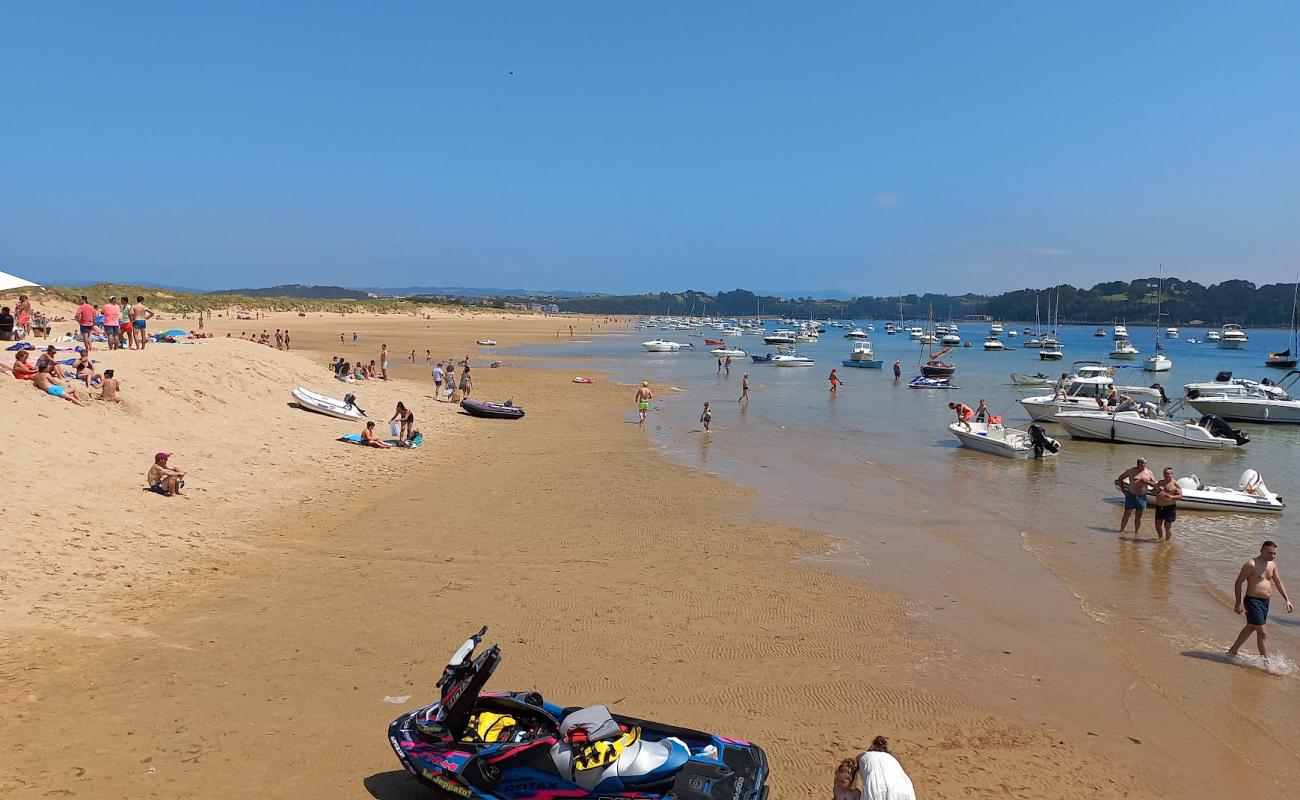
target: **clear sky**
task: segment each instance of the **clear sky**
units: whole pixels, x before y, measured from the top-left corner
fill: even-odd
[[[1293,2],[858,2],[841,4],[654,2],[8,3],[0,36],[0,268],[38,280],[109,278],[212,288],[295,282],[355,285],[458,285],[634,291],[691,288],[835,289],[874,294],[932,290],[995,291],[1067,280],[1079,285],[1156,273],[1201,280],[1291,281],[1300,263],[1300,5]]]

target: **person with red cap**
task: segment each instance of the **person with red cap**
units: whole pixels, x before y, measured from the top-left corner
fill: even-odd
[[[168,465],[169,453],[161,452],[155,454],[155,460],[148,472],[147,479],[150,490],[165,496],[180,495],[185,483],[183,479],[186,473]]]

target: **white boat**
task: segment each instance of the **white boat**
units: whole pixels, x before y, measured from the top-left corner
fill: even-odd
[[[1250,440],[1246,435],[1229,427],[1223,420],[1208,416],[1198,422],[1184,421],[1133,410],[1117,412],[1074,410],[1057,412],[1055,419],[1072,437],[1134,444],[1202,449],[1229,449],[1242,446]]]
[[[1002,342],[994,335],[990,334],[983,343],[983,349],[987,351],[1000,351],[1006,349]]]
[[[855,327],[845,333],[843,338],[853,340],[865,340],[869,338],[869,334],[861,328]]]
[[[1287,390],[1300,378],[1300,372],[1291,371],[1277,384],[1265,384],[1241,380],[1185,385],[1184,403],[1193,408],[1199,413],[1216,415],[1228,420],[1262,423],[1300,424],[1300,400],[1290,395]]]
[[[998,322],[995,322],[990,325],[989,335],[994,337],[999,336],[1004,332],[1004,327],[1002,323]]]
[[[773,357],[772,364],[779,367],[811,367],[815,363],[813,359],[797,353],[783,353]]]
[[[1217,331],[1208,331],[1204,341],[1208,341],[1217,342],[1221,340],[1221,334]]]
[[[1223,326],[1217,345],[1220,349],[1242,349],[1249,342],[1249,338],[1239,325],[1232,323],[1226,323]]]
[[[816,343],[820,337],[816,332],[810,331],[804,331],[797,334],[794,341],[801,344]]]
[[[910,339],[919,340],[925,332],[923,328],[919,327],[912,327],[907,329],[908,334]]]
[[[1146,371],[1155,372],[1168,371],[1172,368],[1173,364],[1172,360],[1170,359],[1161,352],[1157,352],[1154,356],[1145,359],[1143,369]]]
[[[1006,330],[1006,334],[1008,338],[1018,337],[1019,333],[1013,328],[1011,328]]]
[[[959,334],[950,332],[942,336],[939,343],[944,346],[951,347],[956,347],[961,345],[961,339]]]
[[[1013,372],[1009,374],[1013,383],[1018,386],[1029,387],[1043,387],[1050,386],[1057,380],[1052,376],[1041,373],[1034,375],[1027,375],[1017,372]]]
[[[1135,360],[1140,351],[1127,339],[1117,339],[1115,344],[1109,353],[1109,358],[1116,360]]]
[[[1118,340],[1127,340],[1129,336],[1127,329],[1126,324],[1117,324],[1114,327],[1113,339]]]
[[[1040,348],[1042,345],[1042,340],[1035,335],[1031,335],[1028,339],[1021,344],[1021,347],[1028,348]]]
[[[788,344],[793,345],[795,341],[794,331],[779,329],[770,334],[764,336],[764,343],[770,345]]]
[[[1156,325],[1153,329],[1154,355],[1144,360],[1143,371],[1156,372],[1170,371],[1174,362],[1163,353],[1164,347],[1159,336],[1159,321],[1163,314],[1161,308],[1161,286],[1158,280],[1157,287],[1157,298]],[[1167,328],[1166,333],[1173,331],[1173,338],[1177,338],[1177,328]]]
[[[1054,340],[1044,339],[1039,346],[1039,356],[1040,360],[1052,360],[1054,361],[1063,359],[1063,351],[1061,343]]]
[[[647,341],[642,343],[644,350],[648,352],[677,352],[681,350],[682,345],[675,342],[659,339]]]
[[[1269,490],[1256,470],[1248,469],[1242,473],[1237,489],[1205,485],[1195,474],[1176,480],[1184,496],[1177,503],[1179,509],[1203,511],[1221,511],[1255,513],[1281,513],[1286,506],[1279,496]]]
[[[483,346],[497,346],[497,341],[493,339],[482,339],[476,341],[476,344]]]
[[[1139,402],[1161,403],[1166,400],[1161,389],[1135,386],[1117,386],[1106,373],[1106,366],[1077,362],[1082,364],[1071,378],[1063,396],[1052,394],[1023,398],[1020,403],[1035,421],[1055,421],[1057,414],[1062,411],[1073,410],[1099,411],[1098,398],[1104,403],[1113,389],[1116,393],[1129,396]]]
[[[340,419],[355,421],[361,420],[366,415],[350,401],[351,395],[341,400],[314,392],[302,387],[296,387],[291,393],[295,401],[301,408]]]
[[[963,446],[983,452],[1010,458],[1024,459],[1035,455],[1033,438],[1029,432],[992,423],[970,422],[969,432],[962,423],[955,422],[948,425],[948,430],[957,437]],[[1042,455],[1051,455],[1059,451],[1059,443],[1040,432],[1043,439]]]
[[[710,354],[716,357],[733,357],[738,358],[746,356],[746,351],[736,348],[717,348],[710,351]]]
[[[1170,326],[1165,329],[1165,338],[1177,340],[1180,336],[1180,332],[1178,327]]]

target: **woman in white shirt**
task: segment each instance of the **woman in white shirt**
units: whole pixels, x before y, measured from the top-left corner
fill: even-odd
[[[858,762],[863,784],[863,800],[915,800],[915,792],[912,782],[898,761],[888,750],[888,741],[882,736],[876,736],[867,751],[859,755]]]

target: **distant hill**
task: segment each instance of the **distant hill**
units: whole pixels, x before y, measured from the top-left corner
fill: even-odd
[[[541,297],[572,298],[588,296],[593,293],[568,290],[550,290],[431,286],[408,286],[406,287],[365,287],[366,290],[380,294],[401,296],[418,295],[437,295],[453,297]]]
[[[251,297],[283,297],[309,299],[363,299],[367,297],[367,290],[334,286],[290,284],[261,288],[246,288],[214,291],[205,293],[212,295],[237,295]]]

